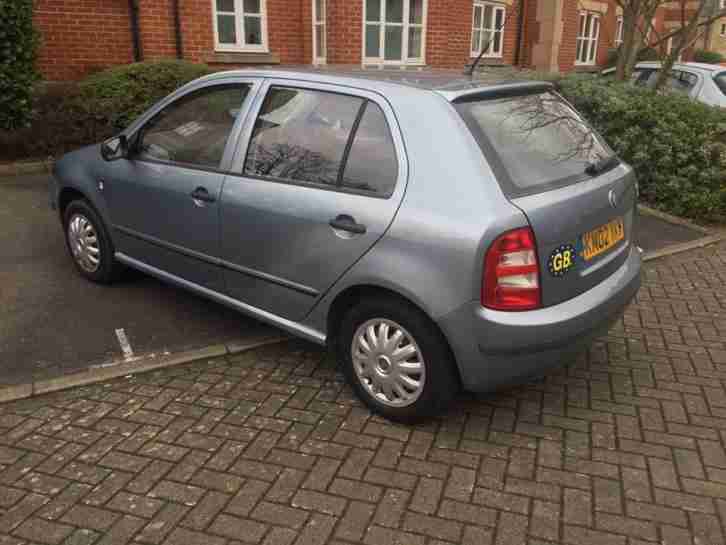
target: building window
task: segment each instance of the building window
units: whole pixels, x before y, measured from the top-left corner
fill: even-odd
[[[670,55],[673,49],[674,43],[674,37],[672,36],[670,37],[669,37],[666,43],[666,55]],[[681,62],[682,58],[683,52],[681,51],[676,59],[677,62]]]
[[[374,64],[423,64],[425,56],[424,48],[425,36],[426,0],[365,0],[364,29],[364,45],[363,62]]]
[[[267,28],[265,0],[213,0],[214,18],[215,48],[222,51],[267,51]]]
[[[615,47],[619,47],[623,43],[624,21],[623,16],[618,16],[616,21],[615,38],[614,43]]]
[[[721,24],[721,28],[720,33],[721,36],[726,36],[726,24]]]
[[[593,65],[596,63],[600,21],[600,16],[596,14],[588,12],[580,12],[579,21],[579,28],[576,47],[576,65]]]
[[[473,19],[471,53],[471,57],[478,57],[484,49],[483,57],[501,57],[503,48],[503,29],[505,18],[505,7],[487,3],[475,2],[473,10]]]
[[[325,64],[327,55],[326,19],[326,0],[312,0],[313,6],[313,62],[316,64]]]

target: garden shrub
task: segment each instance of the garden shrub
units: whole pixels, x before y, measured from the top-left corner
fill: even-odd
[[[619,155],[635,169],[643,200],[669,212],[701,220],[724,221],[726,217],[726,112],[691,100],[684,95],[670,93],[660,94],[648,89],[594,77],[569,76],[559,82],[560,90],[588,119]]]
[[[714,51],[710,51],[699,49],[694,52],[694,62],[698,62],[712,64],[720,64],[724,59],[723,55],[719,53]]]
[[[38,38],[33,26],[32,20],[33,0],[0,0],[0,129],[10,130],[25,126],[30,122],[32,90],[37,77],[34,65]]]
[[[80,89],[89,110],[117,130],[121,130],[155,103],[183,85],[213,71],[205,65],[170,59],[152,62],[137,63],[115,67],[90,76],[80,83]]]

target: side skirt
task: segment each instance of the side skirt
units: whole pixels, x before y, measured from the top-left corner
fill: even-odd
[[[118,261],[130,267],[194,292],[200,295],[284,330],[290,333],[320,345],[326,345],[326,335],[316,330],[306,326],[241,302],[233,298],[191,282],[132,258],[120,252],[116,252],[115,257]]]

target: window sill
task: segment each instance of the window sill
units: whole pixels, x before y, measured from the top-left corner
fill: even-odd
[[[280,64],[280,60],[278,56],[268,52],[244,52],[216,51],[204,57],[204,62],[212,64]]]

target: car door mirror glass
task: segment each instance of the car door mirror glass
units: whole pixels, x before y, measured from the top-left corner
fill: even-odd
[[[101,154],[104,160],[108,161],[112,161],[127,157],[128,153],[128,143],[126,135],[120,135],[107,140],[101,144]]]

